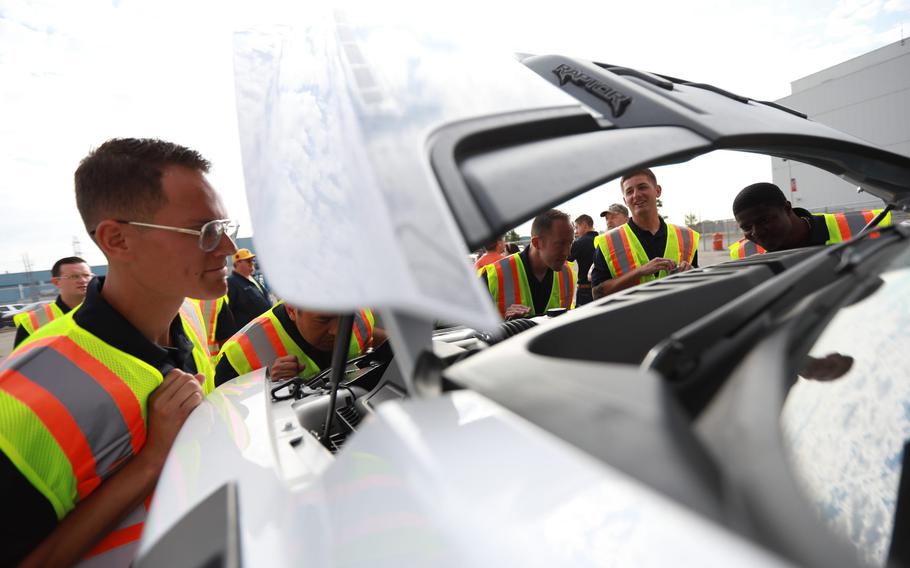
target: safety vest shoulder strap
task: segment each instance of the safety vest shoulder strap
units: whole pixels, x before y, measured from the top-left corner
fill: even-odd
[[[667,235],[664,257],[679,262],[684,260],[690,263],[694,260],[700,238],[699,233],[688,227],[666,223]]]
[[[830,245],[848,240],[859,233],[877,215],[884,210],[881,209],[848,212],[830,213],[819,213],[813,215],[823,219],[828,231],[828,239],[825,244]],[[891,224],[891,214],[890,212],[880,221],[879,226],[887,226]],[[870,238],[876,238],[880,235],[874,232]]]
[[[546,309],[561,308],[570,309],[574,308],[574,300],[576,283],[574,270],[570,263],[565,263],[563,267],[560,271],[554,273],[552,289]]]
[[[28,334],[33,334],[36,330],[50,322],[64,315],[62,311],[56,304],[56,302],[44,303],[34,309],[24,312],[15,315],[13,319],[15,326],[24,328]]]
[[[528,306],[533,310],[533,303],[531,299],[525,268],[518,252],[485,267],[489,289],[500,313],[504,317],[507,308],[514,304],[520,304]]]
[[[374,321],[372,311],[368,309],[363,309],[355,313],[354,322],[348,356],[349,358],[358,356],[364,352],[372,345]]]
[[[730,254],[731,259],[738,259],[757,254],[765,254],[767,250],[747,239],[743,238],[729,246]]]
[[[623,275],[648,262],[647,255],[642,246],[629,225],[625,224],[609,231],[605,234],[602,243],[602,251],[612,278],[616,278]]]

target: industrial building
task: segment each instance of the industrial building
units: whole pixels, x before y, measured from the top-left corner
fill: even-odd
[[[792,82],[790,95],[776,102],[805,114],[811,119],[876,144],[889,151],[910,156],[910,41],[902,40]],[[802,207],[813,212],[848,211],[882,206],[881,200],[870,195],[857,192],[857,187],[831,174],[805,164],[774,158],[772,162],[773,182],[790,195],[790,200],[794,207]]]

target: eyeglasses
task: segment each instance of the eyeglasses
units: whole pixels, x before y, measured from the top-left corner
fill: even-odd
[[[87,274],[77,274],[63,275],[56,277],[62,280],[68,280],[79,281],[84,280],[89,281],[97,275],[89,273]]]
[[[227,235],[234,242],[239,228],[239,223],[233,220],[225,219],[208,221],[198,230],[139,222],[119,220],[117,222],[131,225],[141,227],[165,230],[197,236],[199,237],[198,247],[205,252],[210,252],[214,250],[221,241],[222,236]]]

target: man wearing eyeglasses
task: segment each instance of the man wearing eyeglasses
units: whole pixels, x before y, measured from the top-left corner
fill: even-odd
[[[57,288],[59,292],[54,302],[42,304],[35,309],[17,314],[14,318],[17,331],[14,341],[14,347],[18,345],[30,335],[42,326],[62,316],[81,304],[85,296],[88,284],[93,276],[88,265],[83,259],[74,256],[60,259],[54,263],[51,272],[51,282]]]
[[[238,225],[227,219],[220,199],[206,179],[210,163],[193,150],[156,139],[111,139],[84,158],[75,173],[76,202],[86,228],[108,260],[108,275],[91,280],[82,305],[31,334],[0,366],[0,500],[4,505],[0,518],[0,565],[64,566],[86,558],[99,565],[129,565],[141,535],[146,511],[144,502],[151,494],[172,444],[185,419],[213,387],[214,377],[199,309],[185,298],[214,299],[226,294],[226,258],[237,250],[232,240]]]
[[[228,280],[228,300],[227,304],[232,313],[236,329],[241,329],[251,321],[270,309],[272,305],[268,295],[262,287],[253,277],[255,256],[249,249],[241,248],[232,256],[233,271]]]

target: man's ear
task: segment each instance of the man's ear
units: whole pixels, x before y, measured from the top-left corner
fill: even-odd
[[[538,235],[532,235],[531,237],[530,244],[535,248],[540,248],[540,236]]]
[[[662,188],[660,185],[656,185],[656,197],[660,197],[662,193]]]
[[[127,260],[131,259],[134,251],[131,248],[130,240],[124,230],[124,225],[113,220],[108,219],[102,221],[96,226],[93,237],[95,242],[109,261],[114,259]]]
[[[285,304],[285,308],[288,315],[291,321],[295,321],[296,323],[297,316],[296,309],[287,304]]]

